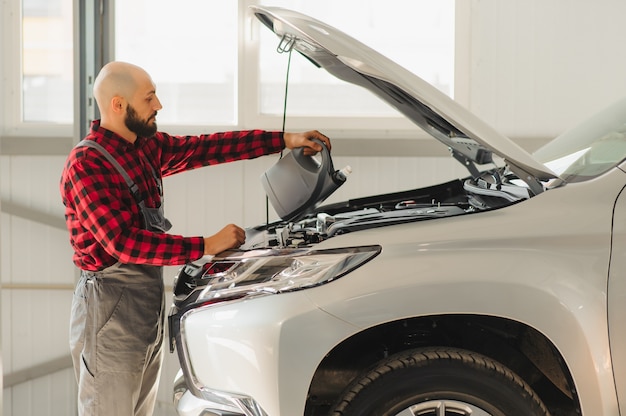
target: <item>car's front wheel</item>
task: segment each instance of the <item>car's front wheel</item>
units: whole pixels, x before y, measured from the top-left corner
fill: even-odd
[[[334,416],[362,416],[366,415],[387,416],[543,416],[549,416],[549,412],[527,383],[503,365],[485,356],[465,350],[450,348],[429,348],[404,352],[386,359],[350,386],[330,414]]]

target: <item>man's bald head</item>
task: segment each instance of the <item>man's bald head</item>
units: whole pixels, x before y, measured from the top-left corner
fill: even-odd
[[[156,94],[156,86],[147,72],[138,66],[129,63],[116,61],[107,64],[102,68],[95,80],[93,91],[101,115],[100,126],[116,133],[130,142],[134,142],[137,136],[150,137],[156,132],[156,120],[157,112],[163,108]]]
[[[103,113],[108,113],[111,100],[115,97],[121,97],[128,101],[130,101],[137,90],[138,86],[147,81],[152,82],[150,77],[146,71],[139,67],[129,63],[116,61],[106,64],[101,70],[95,80],[93,90],[95,99],[102,114]]]

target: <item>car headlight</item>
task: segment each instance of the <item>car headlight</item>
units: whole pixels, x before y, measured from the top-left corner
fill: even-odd
[[[381,246],[367,246],[320,250],[298,249],[256,250],[240,252],[230,252],[225,256],[186,266],[179,275],[178,279],[185,278],[183,282],[176,282],[175,294],[188,294],[200,290],[194,303],[207,304],[244,297],[280,293],[303,289],[327,283],[344,275],[367,262],[381,252]]]

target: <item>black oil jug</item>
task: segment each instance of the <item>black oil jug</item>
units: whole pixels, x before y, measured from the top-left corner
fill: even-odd
[[[313,209],[328,197],[346,181],[346,175],[352,171],[349,165],[340,170],[335,170],[333,164],[330,152],[323,142],[313,139],[322,145],[322,150],[318,156],[309,156],[304,154],[303,148],[296,148],[289,152],[261,176],[261,181],[270,202],[272,206],[281,219],[288,221],[294,220],[300,215]]]

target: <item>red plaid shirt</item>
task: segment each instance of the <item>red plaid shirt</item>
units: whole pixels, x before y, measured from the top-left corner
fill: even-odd
[[[151,232],[143,229],[141,213],[124,179],[106,158],[94,148],[82,147],[71,150],[62,173],[60,187],[71,244],[74,250],[74,263],[83,270],[98,271],[118,262],[157,265],[180,265],[199,258],[204,254],[204,240],[201,236],[191,237]],[[203,166],[243,159],[250,159],[283,150],[284,144],[282,132],[270,132],[258,130],[229,132],[195,136],[173,136],[160,132],[148,139],[140,137],[132,144],[111,131],[100,127],[99,121],[95,121],[86,139],[96,141],[112,154],[137,185],[147,207],[158,208],[161,202],[156,182],[146,161],[165,177],[180,172]]]

